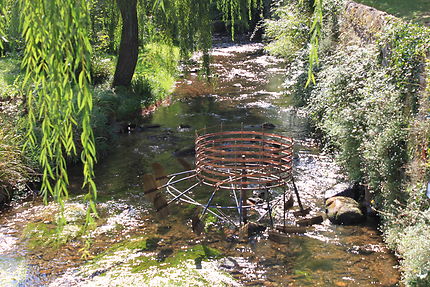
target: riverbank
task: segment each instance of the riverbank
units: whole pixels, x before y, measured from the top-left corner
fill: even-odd
[[[325,5],[325,15],[319,51],[320,64],[314,71],[318,82],[304,89],[307,77],[307,51],[299,48],[295,50],[288,71],[289,76],[285,84],[288,94],[295,99],[296,103],[304,106],[312,119],[316,133],[321,135],[326,149],[336,154],[337,161],[348,173],[350,180],[363,183],[372,195],[373,207],[383,219],[381,229],[388,244],[400,257],[404,283],[408,286],[427,286],[430,282],[429,214],[430,208],[426,192],[429,170],[428,157],[430,132],[428,119],[429,105],[429,89],[428,56],[430,52],[430,30],[425,27],[408,23],[385,13],[351,1],[327,1]],[[285,35],[303,34],[306,30],[301,26],[285,24],[302,21],[300,10],[305,9],[296,3],[280,9],[291,11],[275,23],[269,24],[269,31],[283,25],[287,28]],[[288,45],[274,38],[269,50],[278,44],[280,49]],[[292,41],[296,48],[300,37],[286,37],[281,40]]]

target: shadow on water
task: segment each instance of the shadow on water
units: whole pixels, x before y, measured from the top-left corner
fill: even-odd
[[[342,173],[329,157],[319,154],[318,149],[309,136],[306,118],[302,112],[291,107],[282,93],[282,83],[285,76],[284,62],[262,53],[262,45],[250,43],[234,44],[221,42],[212,52],[214,77],[211,87],[205,86],[200,94],[198,87],[203,87],[198,73],[192,72],[186,74],[177,85],[176,95],[172,104],[158,109],[143,122],[144,130],[122,136],[115,144],[109,156],[97,167],[96,174],[100,200],[105,209],[101,212],[102,217],[111,215],[128,217],[129,221],[119,235],[103,237],[94,241],[94,248],[102,252],[112,244],[123,241],[124,237],[143,236],[149,237],[153,243],[149,250],[161,262],[168,261],[174,252],[202,244],[220,251],[223,257],[211,259],[218,268],[230,274],[240,284],[259,286],[398,286],[399,274],[395,268],[396,260],[386,249],[377,231],[375,223],[370,222],[360,226],[333,226],[326,220],[321,224],[311,228],[305,235],[292,235],[282,244],[268,240],[266,234],[252,238],[247,242],[242,241],[228,230],[215,225],[203,236],[197,236],[191,232],[190,219],[194,209],[180,203],[171,207],[171,214],[166,222],[154,216],[151,205],[143,196],[143,174],[151,172],[151,163],[160,162],[168,173],[183,171],[182,167],[175,158],[175,154],[192,146],[196,129],[223,124],[235,128],[259,126],[263,123],[273,123],[276,127],[274,132],[294,138],[296,142],[295,169],[298,187],[307,206],[311,206],[315,214],[324,212],[324,192],[343,180]],[[18,268],[25,263],[25,256],[11,258],[1,255],[0,260],[0,271],[19,274]],[[47,263],[30,258],[30,261],[46,271],[54,268]],[[108,269],[95,272],[84,280],[93,280],[106,273]],[[55,286],[63,286],[81,280],[65,279]],[[189,162],[193,162],[193,155],[184,153],[183,157]],[[65,269],[54,271],[55,277],[61,277]],[[196,260],[197,269],[201,268],[202,261]],[[0,275],[0,284],[6,281]]]

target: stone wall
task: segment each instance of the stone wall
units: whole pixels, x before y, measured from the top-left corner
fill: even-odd
[[[385,12],[383,12],[371,7],[351,1],[348,1],[345,9],[340,18],[340,40],[343,45],[357,44],[360,45],[372,43],[375,39],[375,35],[382,31],[384,27],[393,21],[398,21],[399,19]]]

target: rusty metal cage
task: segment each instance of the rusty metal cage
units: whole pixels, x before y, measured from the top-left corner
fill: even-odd
[[[235,131],[223,131],[206,133],[206,129],[197,131],[195,143],[196,155],[196,172],[201,182],[207,185],[223,189],[241,189],[250,190],[261,189],[269,187],[273,188],[286,185],[291,178],[292,172],[293,139],[291,138],[263,131],[247,131],[243,130]]]
[[[168,175],[164,171],[160,164],[153,163],[154,176],[148,173],[145,178],[146,186],[145,193],[153,202],[157,212],[163,213],[170,204],[179,200],[185,203],[194,205],[202,209],[201,214],[193,218],[193,230],[198,228],[200,220],[206,213],[210,213],[221,220],[236,226],[252,220],[258,223],[269,217],[271,226],[273,226],[272,210],[278,206],[282,206],[284,226],[286,221],[286,211],[289,207],[288,202],[292,202],[292,195],[289,191],[289,197],[287,201],[287,189],[292,186],[296,195],[300,210],[304,211],[293,177],[293,138],[269,132],[260,126],[261,130],[255,130],[255,126],[249,126],[250,130],[245,130],[243,126],[238,130],[223,131],[222,125],[214,130],[206,128],[196,131],[195,148],[196,155],[195,162],[195,168]],[[157,191],[166,190],[170,199],[168,200]],[[237,211],[239,220],[235,220],[235,215]],[[201,189],[202,185],[211,188]]]

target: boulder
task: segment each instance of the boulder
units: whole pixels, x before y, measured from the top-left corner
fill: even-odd
[[[349,185],[345,183],[341,183],[336,185],[331,189],[326,191],[325,196],[326,199],[331,197],[338,196],[349,197],[357,201],[361,201],[364,199],[365,195],[365,187],[357,182],[354,183]]]
[[[327,216],[332,223],[339,224],[350,225],[357,224],[365,220],[365,216],[361,208],[361,205],[355,200],[349,197],[341,196],[336,196],[330,198],[326,200],[326,212]]]

